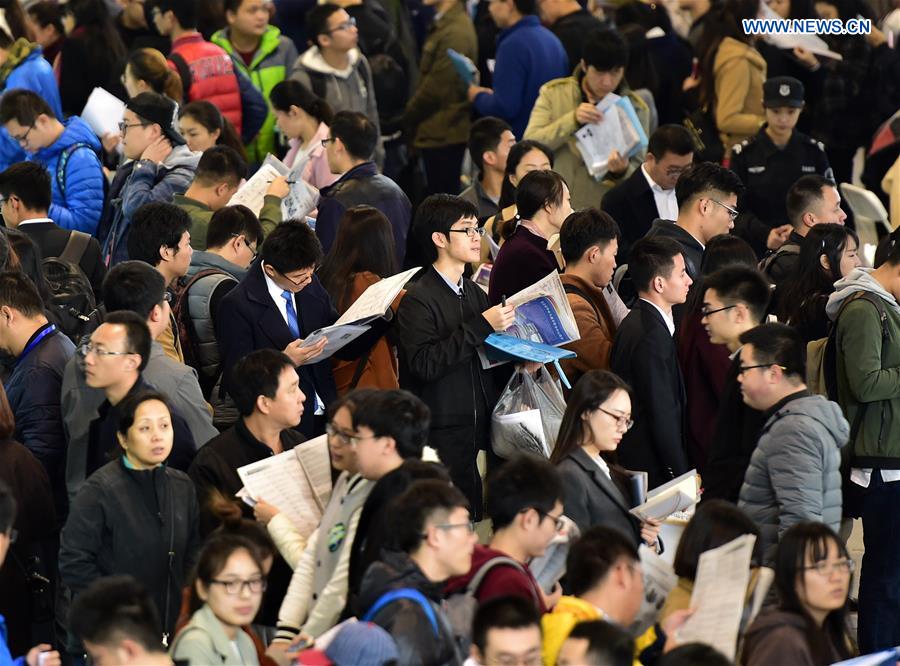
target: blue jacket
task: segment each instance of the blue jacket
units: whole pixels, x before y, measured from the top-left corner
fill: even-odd
[[[51,65],[45,60],[41,48],[37,47],[9,74],[2,88],[2,92],[14,89],[26,89],[35,92],[45,100],[58,119],[64,118],[58,87]],[[12,164],[26,159],[26,153],[8,134],[4,128],[0,126],[0,171],[4,170]]]
[[[0,666],[25,666],[25,656],[13,659],[9,651],[7,644],[7,631],[5,619],[1,614],[0,617]]]
[[[475,98],[474,107],[480,116],[496,116],[508,121],[517,138],[522,138],[541,86],[552,79],[568,76],[571,72],[566,52],[559,39],[549,30],[541,26],[537,16],[530,15],[523,18],[513,26],[501,32],[498,38],[493,94],[481,93]]]
[[[119,168],[109,190],[109,203],[97,231],[98,238],[102,241],[102,257],[109,267],[128,259],[127,239],[132,218],[137,209],[149,202],[171,202],[174,194],[182,194],[192,182],[200,154],[191,151],[185,146],[177,146],[161,165],[145,160],[132,161]]]
[[[104,202],[104,176],[98,154],[102,146],[93,131],[79,116],[73,116],[64,121],[65,131],[55,143],[29,156],[30,160],[40,163],[47,168],[51,179],[52,199],[49,215],[63,229],[83,231],[94,236],[101,216]],[[60,159],[65,153],[64,164],[60,166]]]

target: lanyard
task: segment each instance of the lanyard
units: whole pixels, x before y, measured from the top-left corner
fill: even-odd
[[[30,341],[20,355],[16,362],[16,366],[46,337],[57,330],[55,324],[51,324]]]

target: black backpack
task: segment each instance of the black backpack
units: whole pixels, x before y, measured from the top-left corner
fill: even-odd
[[[72,231],[62,253],[57,257],[46,257],[42,263],[42,271],[49,285],[52,297],[47,306],[56,316],[59,321],[60,328],[76,345],[86,335],[91,333],[102,321],[102,314],[98,307],[91,284],[79,265],[91,238],[88,234],[78,231]]]

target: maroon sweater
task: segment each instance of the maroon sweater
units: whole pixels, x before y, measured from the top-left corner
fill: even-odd
[[[482,582],[475,595],[479,603],[501,596],[519,596],[537,603],[537,608],[541,614],[548,612],[538,585],[526,564],[522,564],[525,574],[510,565],[498,565],[490,570]],[[510,557],[504,553],[486,546],[476,545],[473,553],[471,569],[467,574],[449,579],[445,586],[445,595],[462,592],[482,566],[495,557]]]

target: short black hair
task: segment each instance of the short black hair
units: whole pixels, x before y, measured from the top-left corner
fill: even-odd
[[[378,130],[372,121],[363,113],[343,110],[335,114],[330,125],[330,136],[341,140],[347,151],[353,158],[361,160],[370,160],[374,154],[378,139]]]
[[[516,596],[502,596],[489,599],[480,604],[474,616],[472,626],[472,642],[484,656],[488,643],[488,633],[493,629],[523,629],[531,627],[535,627],[541,630],[541,617],[533,602],[522,597]]]
[[[468,502],[464,494],[450,482],[432,479],[414,481],[405,491],[390,502],[386,510],[391,529],[389,540],[392,546],[407,554],[413,554],[422,544],[428,520],[441,511],[448,513],[458,508],[469,508]]]
[[[147,4],[147,16],[152,15],[153,9],[157,9],[162,13],[172,11],[181,28],[188,30],[196,29],[198,16],[198,1],[172,0],[151,0]]]
[[[0,533],[5,534],[11,530],[15,522],[17,510],[17,505],[16,500],[9,486],[4,481],[0,480]]]
[[[656,160],[661,160],[668,152],[680,156],[685,156],[694,152],[694,144],[690,133],[684,126],[677,124],[666,124],[658,127],[650,136],[648,146],[648,153],[653,154]]]
[[[318,36],[322,34],[326,34],[328,30],[328,20],[331,15],[341,10],[343,8],[333,3],[323,3],[315,6],[306,13],[305,18],[305,23],[306,29],[312,43],[318,46]]]
[[[260,349],[250,353],[236,362],[233,369],[229,392],[243,418],[250,416],[255,410],[258,397],[263,396],[274,400],[278,389],[280,376],[286,368],[296,368],[293,362],[284,352],[272,349]]]
[[[44,114],[51,118],[55,119],[56,115],[45,100],[41,96],[30,90],[24,89],[13,89],[4,94],[0,102],[0,123],[5,124],[13,120],[24,127],[33,127],[39,115]]]
[[[162,304],[166,294],[166,284],[162,274],[146,262],[134,260],[128,260],[113,266],[107,274],[102,285],[104,305],[110,311],[128,311],[133,312],[146,321],[155,306]]]
[[[769,282],[759,270],[748,266],[732,265],[721,269],[703,278],[703,290],[713,289],[724,305],[729,306],[741,303],[746,305],[757,324],[762,323],[765,318],[771,296],[771,290]]]
[[[163,403],[171,415],[172,409],[166,396],[160,392],[152,389],[144,389],[131,392],[117,405],[117,410],[120,416],[117,428],[119,434],[126,436],[128,431],[133,425],[137,410],[143,403],[150,401],[157,401]]]
[[[658,662],[658,666],[733,666],[733,662],[714,648],[706,644],[694,642],[680,645],[669,652],[662,655]]]
[[[44,304],[36,286],[32,280],[22,272],[16,271],[0,272],[0,307],[6,306],[16,310],[26,317],[33,318],[44,314]]]
[[[266,238],[260,251],[261,259],[281,274],[285,274],[294,271],[318,266],[323,256],[321,244],[315,233],[304,220],[293,219],[283,222],[275,227]]]
[[[552,511],[556,503],[563,501],[563,489],[562,480],[557,468],[545,460],[529,456],[521,455],[507,461],[488,476],[485,503],[485,512],[491,519],[495,532],[512,524],[518,514],[532,508],[536,509],[543,519]]]
[[[133,640],[150,652],[165,654],[165,649],[161,642],[162,630],[157,609],[145,587],[132,576],[117,575],[97,579],[75,597],[68,615],[69,627],[78,638],[98,645],[115,646],[125,639]]]
[[[27,8],[26,12],[36,24],[43,28],[52,25],[61,37],[65,37],[65,30],[62,19],[64,13],[58,3],[52,0],[42,0],[31,5]]]
[[[207,230],[207,248],[220,248],[224,246],[237,236],[244,235],[248,243],[261,243],[264,236],[264,230],[257,216],[248,207],[241,205],[222,207],[212,215]]]
[[[183,234],[191,229],[191,218],[185,210],[171,203],[153,202],[142,205],[133,215],[128,235],[127,246],[129,259],[143,261],[155,267],[163,260],[159,250],[164,247],[174,249],[176,253]]]
[[[759,537],[759,529],[754,521],[742,510],[733,504],[724,500],[715,499],[702,502],[686,527],[679,542],[674,558],[673,569],[677,576],[693,581],[696,577],[700,557],[702,553],[725,544],[742,535],[749,534]],[[758,560],[761,543],[757,537],[757,544],[754,550]]]
[[[413,224],[413,230],[422,250],[429,261],[433,262],[438,258],[437,249],[433,242],[431,237],[433,233],[441,233],[449,238],[450,229],[452,225],[462,219],[477,219],[478,211],[476,206],[471,202],[456,195],[441,193],[428,196],[417,208]]]
[[[5,199],[14,195],[20,199],[26,208],[33,211],[44,212],[48,211],[52,202],[51,182],[49,173],[45,167],[38,162],[30,161],[24,161],[13,164],[0,174],[0,193]]]
[[[597,246],[603,249],[613,240],[620,238],[620,230],[617,224],[609,214],[596,208],[588,208],[574,212],[567,217],[563,223],[559,233],[559,242],[563,257],[567,264],[576,263],[581,259],[589,247]]]
[[[427,442],[431,421],[429,408],[422,400],[408,391],[400,389],[393,389],[374,392],[361,397],[352,414],[353,428],[368,427],[376,437],[392,437],[395,441],[398,455],[404,459],[421,458],[424,446]]]
[[[585,531],[570,547],[566,562],[566,574],[570,592],[575,596],[581,596],[587,593],[601,582],[621,557],[633,562],[639,561],[639,554],[630,537],[616,529],[604,526],[594,526]]]
[[[603,664],[607,666],[632,666],[634,659],[634,641],[632,637],[626,630],[611,623],[601,620],[578,622],[569,633],[566,639],[580,639],[588,641],[588,647],[585,653],[586,664]]]
[[[472,123],[468,140],[468,148],[472,162],[480,174],[484,171],[483,156],[484,152],[495,151],[498,147],[504,132],[513,130],[507,122],[497,117],[488,116],[479,119]]]
[[[679,210],[693,199],[709,195],[726,196],[732,194],[741,195],[745,189],[739,177],[732,171],[718,164],[710,162],[701,162],[694,164],[678,178],[675,189],[676,197]]]
[[[740,336],[741,345],[752,345],[756,362],[782,366],[785,375],[796,380],[804,381],[806,377],[806,343],[798,331],[791,327],[780,323],[766,323],[745,332]]]
[[[120,325],[125,328],[126,336],[126,352],[141,356],[141,362],[138,369],[142,373],[149,361],[152,344],[152,339],[149,328],[146,322],[146,318],[142,318],[133,311],[114,311],[106,315],[103,324]]]
[[[620,33],[614,30],[604,28],[591,31],[585,39],[581,55],[585,65],[594,67],[597,71],[609,71],[627,66],[629,58],[629,51],[627,43]]]
[[[801,218],[810,208],[824,199],[822,188],[829,187],[836,187],[836,183],[832,180],[823,176],[815,174],[809,174],[801,177],[792,185],[786,196],[786,210],[789,222],[797,229],[802,225]]]
[[[635,288],[639,292],[647,292],[654,278],[659,277],[669,278],[674,270],[675,264],[674,259],[683,252],[681,245],[673,239],[662,237],[655,236],[651,237],[643,237],[633,244],[629,257],[628,270]]]
[[[536,0],[513,0],[513,3],[518,12],[524,16],[536,14],[537,12]]]
[[[201,186],[210,187],[223,183],[236,187],[247,174],[247,164],[236,149],[226,145],[215,145],[203,152],[197,165],[194,177],[194,182]]]

